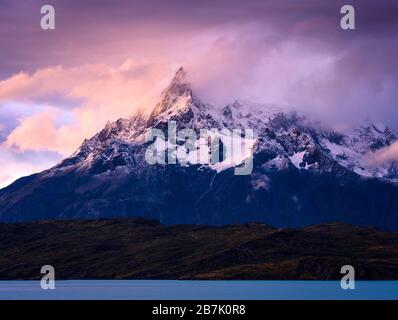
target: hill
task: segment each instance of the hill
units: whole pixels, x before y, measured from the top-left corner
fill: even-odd
[[[342,265],[349,264],[355,267],[357,279],[398,279],[398,233],[378,231],[372,228],[361,228],[339,223],[334,223],[310,226],[303,228],[278,228],[258,223],[217,227],[190,225],[165,226],[156,221],[139,218],[114,219],[49,221],[29,223],[0,224],[0,279],[39,279],[41,265],[49,264],[54,266],[57,279],[341,279],[340,270]]]

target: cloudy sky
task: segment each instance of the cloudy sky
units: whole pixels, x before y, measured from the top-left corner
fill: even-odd
[[[296,108],[323,120],[332,126],[343,128],[366,119],[384,122],[398,130],[398,1],[350,0],[280,0],[276,1],[258,0],[106,0],[45,0],[0,0],[0,188],[19,177],[50,167],[73,152],[85,138],[89,138],[104,126],[107,121],[128,116],[141,107],[149,110],[178,67],[183,66],[187,70],[195,92],[204,100],[219,105],[241,98]],[[343,31],[340,27],[340,7],[349,2],[356,10],[356,31]],[[40,7],[45,4],[54,5],[56,14],[56,30],[45,31],[40,28]],[[383,154],[398,158],[398,146]]]

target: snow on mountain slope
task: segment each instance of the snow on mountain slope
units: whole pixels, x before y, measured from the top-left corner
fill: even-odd
[[[107,124],[103,130],[84,142],[74,154],[49,170],[19,180],[0,191],[0,220],[12,222],[39,219],[114,216],[144,216],[154,218],[166,223],[186,223],[221,224],[254,221],[263,221],[279,226],[294,226],[335,220],[362,225],[370,224],[384,228],[398,228],[398,191],[395,182],[398,177],[397,164],[393,162],[380,164],[369,160],[376,151],[390,145],[397,140],[397,135],[390,129],[380,124],[366,123],[348,133],[342,133],[311,121],[304,116],[272,105],[264,105],[238,100],[220,108],[203,102],[192,91],[185,71],[180,68],[151,113],[138,112],[129,118]],[[188,128],[199,134],[202,129],[217,129],[222,143],[222,159],[215,163],[189,163],[191,156],[182,157],[185,152],[183,141],[177,141],[177,153],[186,161],[169,164],[149,165],[145,159],[145,152],[152,143],[144,140],[150,129],[160,129],[168,138],[168,124],[175,121],[177,131]],[[228,136],[222,132],[251,129],[254,134],[253,139],[245,137],[250,148],[237,155],[231,153],[228,148],[239,139],[239,134]],[[234,175],[234,168],[241,165],[251,154],[253,149],[253,172],[243,176]],[[165,150],[171,145],[156,139],[159,149]],[[199,157],[209,156],[209,149],[199,150]],[[198,139],[195,147],[206,141]]]
[[[390,145],[397,140],[397,136],[392,130],[385,126],[380,124],[376,125],[372,123],[364,123],[363,125],[357,128],[353,129],[351,133],[343,136],[337,141],[331,141],[327,139],[323,139],[321,142],[324,147],[328,149],[335,160],[348,169],[353,171],[360,175],[367,177],[390,178],[390,169],[393,164],[392,162],[379,164],[375,164],[372,160],[372,155],[374,152]]]
[[[204,103],[193,94],[184,69],[180,68],[168,87],[162,92],[160,100],[150,115],[139,111],[129,119],[121,119],[112,123],[108,123],[104,129],[89,140],[85,140],[81,147],[70,157],[57,166],[52,171],[72,166],[88,170],[99,161],[114,161],[115,166],[125,166],[131,169],[135,161],[143,161],[143,159],[133,159],[131,149],[138,145],[146,145],[145,133],[152,128],[159,128],[167,132],[167,122],[176,121],[177,129],[190,128],[199,132],[200,129],[217,129],[221,132],[225,129],[250,129],[254,131],[255,139],[251,143],[254,147],[254,152],[268,151],[273,150],[275,155],[274,159],[284,158],[298,169],[307,170],[330,170],[326,164],[333,162],[363,177],[373,177],[390,179],[395,177],[396,163],[373,164],[369,159],[373,152],[390,145],[397,140],[397,135],[390,129],[382,124],[367,123],[345,134],[309,122],[306,118],[295,113],[285,111],[277,106],[260,104],[237,100],[221,108]],[[243,156],[225,159],[223,163],[207,165],[218,172],[238,165],[250,155],[246,152]],[[227,155],[231,143],[226,136],[220,136],[225,145]],[[321,166],[316,160],[321,154],[324,161]],[[204,142],[198,139],[197,146]]]

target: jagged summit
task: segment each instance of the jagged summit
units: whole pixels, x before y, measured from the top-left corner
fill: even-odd
[[[171,82],[170,86],[178,84],[188,84],[187,78],[187,74],[186,70],[182,67],[180,67],[176,72],[174,77]]]
[[[178,112],[182,112],[188,109],[193,100],[192,95],[192,91],[189,83],[187,80],[187,73],[181,66],[176,73],[174,77],[168,87],[161,93],[160,100],[155,107],[151,114],[149,118],[149,125],[153,125],[155,121],[156,117],[162,114],[166,117],[170,117],[174,115]]]

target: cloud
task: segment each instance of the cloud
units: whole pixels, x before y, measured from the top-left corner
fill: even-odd
[[[81,137],[71,130],[72,128],[67,125],[56,127],[56,118],[62,115],[55,109],[48,108],[44,111],[36,114],[32,116],[20,119],[20,125],[15,128],[10,134],[4,144],[5,146],[15,148],[24,151],[30,150],[47,151],[54,151],[65,155],[71,153],[81,141]]]
[[[390,161],[398,161],[398,141],[396,142],[395,142],[389,146],[382,149],[376,152],[372,155],[371,162],[376,163],[384,163]]]
[[[49,67],[37,71],[32,74],[20,73],[0,82],[0,101],[6,102],[13,101],[24,103],[28,107],[35,103],[42,103],[47,96],[58,96],[60,100],[70,99],[77,104],[65,107],[63,103],[57,104],[56,97],[46,105],[41,104],[42,108],[31,114],[19,116],[17,120],[17,124],[9,134],[4,145],[25,150],[41,150],[58,152],[66,156],[72,153],[81,143],[86,138],[90,137],[103,127],[107,121],[115,120],[121,117],[127,117],[133,114],[137,108],[144,108],[149,105],[153,105],[155,99],[161,90],[157,80],[167,74],[168,69],[161,66],[156,66],[144,63],[138,64],[131,59],[123,63],[120,67],[114,68],[100,64],[93,64],[72,68],[65,68],[61,66]]]
[[[20,177],[29,175],[35,172],[39,172],[49,168],[62,158],[62,156],[56,153],[48,152],[37,152],[29,151],[23,152],[9,148],[0,147],[0,188],[5,187]]]
[[[255,32],[260,26],[256,24],[251,24],[242,29],[230,31],[227,36],[221,36],[209,44],[206,51],[196,55],[188,63],[188,70],[193,79],[194,88],[198,94],[215,103],[223,105],[236,98],[240,98],[282,105],[291,105],[296,107],[300,105],[308,107],[321,104],[325,101],[325,96],[321,96],[314,90],[314,86],[327,79],[333,74],[339,57],[328,52],[316,51],[306,43],[295,40],[285,41],[274,37],[275,30],[269,28],[268,33],[256,34]]]

